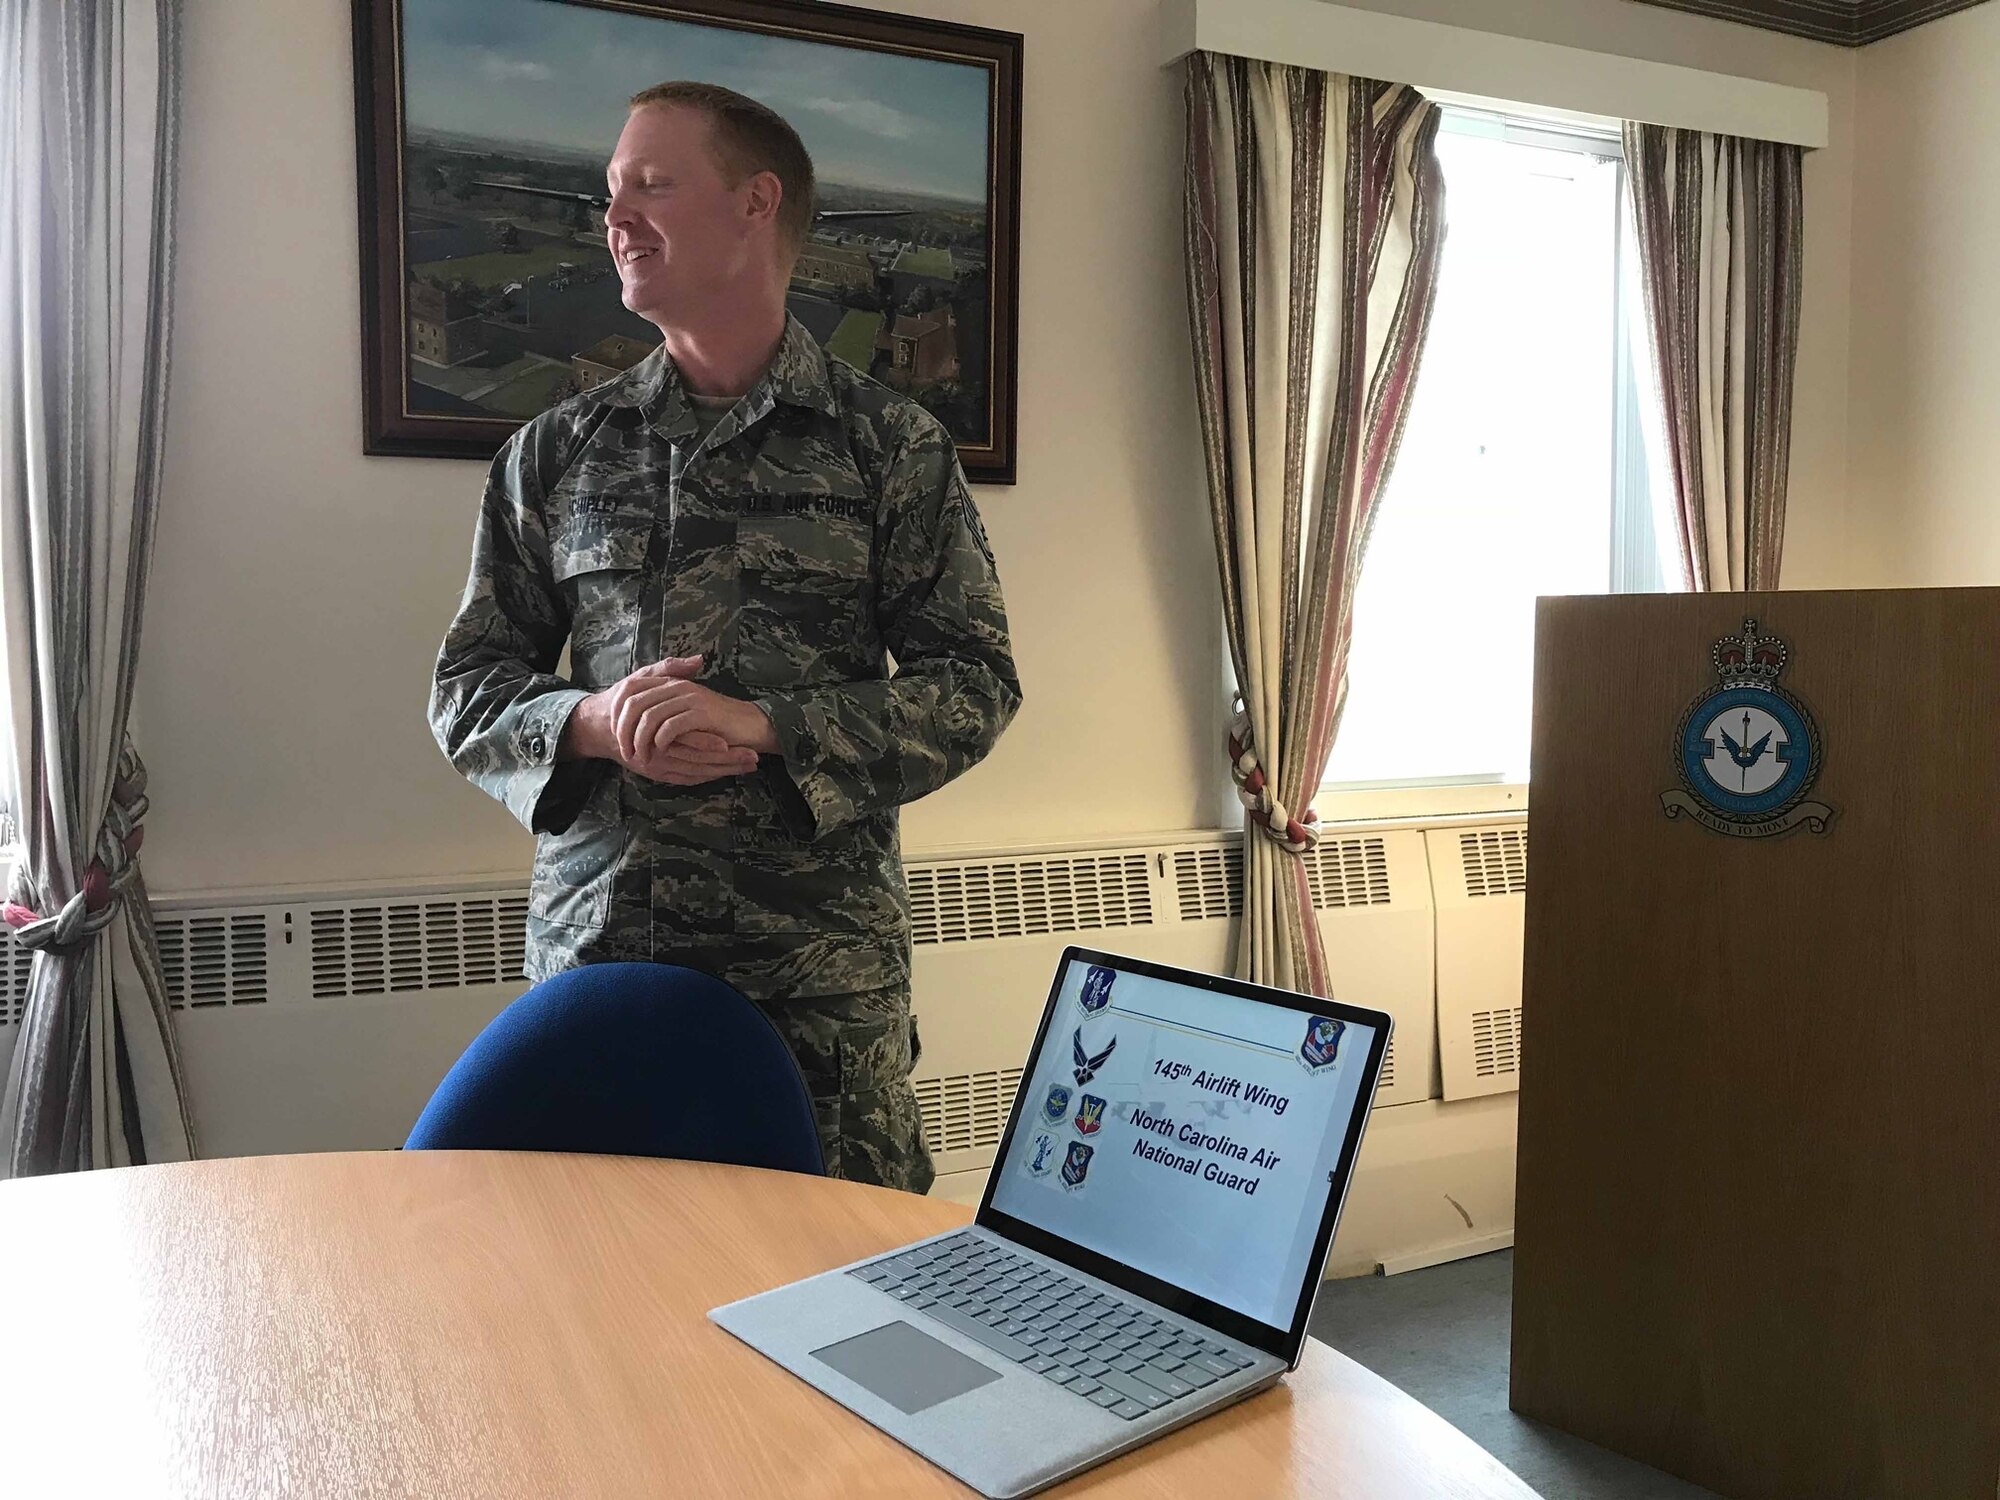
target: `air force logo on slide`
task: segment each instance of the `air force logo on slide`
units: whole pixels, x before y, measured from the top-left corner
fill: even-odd
[[[1338,1059],[1338,1048],[1346,1024],[1336,1018],[1314,1017],[1308,1021],[1305,1038],[1297,1054],[1303,1066],[1310,1072],[1316,1073],[1335,1064]]]
[[[1043,1108],[1044,1117],[1049,1123],[1060,1124],[1067,1118],[1072,1091],[1068,1086],[1051,1085],[1047,1093]]]
[[[1117,1039],[1114,1035],[1099,1052],[1093,1054],[1086,1051],[1082,1037],[1082,1030],[1079,1026],[1073,1033],[1073,1075],[1078,1086],[1088,1084],[1104,1066],[1116,1048]]]
[[[1094,1150],[1092,1145],[1082,1142],[1071,1142],[1060,1173],[1061,1180],[1066,1189],[1074,1190],[1083,1186]]]
[[[1027,1169],[1032,1175],[1046,1176],[1053,1167],[1057,1144],[1049,1134],[1040,1134],[1035,1138],[1033,1152],[1027,1163]]]
[[[1076,1130],[1085,1137],[1096,1134],[1101,1128],[1107,1103],[1105,1098],[1084,1093],[1080,1098],[1074,1122]]]
[[[1719,682],[1689,705],[1676,732],[1676,756],[1683,789],[1661,793],[1662,808],[1669,820],[1685,816],[1716,832],[1737,837],[1762,837],[1785,833],[1802,824],[1823,834],[1834,813],[1824,803],[1804,800],[1819,774],[1822,755],[1820,733],[1807,707],[1777,683],[1789,656],[1782,639],[1759,634],[1756,620],[1749,619],[1740,635],[1715,642],[1710,656]]]
[[[1080,995],[1080,1005],[1086,1016],[1095,1015],[1104,1009],[1110,1002],[1115,971],[1107,967],[1093,965],[1089,967]]]

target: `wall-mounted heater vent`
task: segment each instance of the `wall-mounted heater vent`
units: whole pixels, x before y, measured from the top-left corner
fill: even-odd
[[[1511,1091],[1518,1087],[1518,1022],[1522,1000],[1522,946],[1526,898],[1527,832],[1523,819],[1515,818],[1486,827],[1434,829],[1425,834],[1436,904],[1436,1013],[1443,1099],[1453,1101]]]
[[[1182,921],[1235,917],[1241,914],[1243,882],[1243,858],[1240,844],[1175,850],[1172,867],[1178,909]]]
[[[923,1114],[927,1144],[934,1155],[957,1151],[991,1149],[998,1145],[1023,1072],[1018,1066],[999,1070],[914,1080],[914,1086]]]
[[[1527,834],[1525,828],[1512,827],[1463,833],[1459,837],[1467,894],[1474,897],[1526,893]]]
[[[527,897],[516,881],[385,891],[380,887],[320,892],[298,899],[224,904],[212,896],[155,898],[154,921],[195,1130],[204,1156],[379,1149],[400,1143],[435,1088],[474,1037],[521,992]],[[16,1020],[25,994],[30,955],[9,934],[0,943],[0,1019]],[[4,1075],[21,1029],[0,1026],[0,1075]]]
[[[1473,1056],[1475,1075],[1484,1078],[1518,1073],[1520,1064],[1520,1030],[1521,1008],[1514,1008],[1476,1012],[1472,1018]]]
[[[1321,910],[1388,904],[1392,901],[1388,853],[1383,838],[1324,839],[1304,856],[1314,907]],[[1241,914],[1243,894],[1243,852],[1240,844],[1177,850],[1172,860],[1175,891],[1182,920],[1235,917]]]
[[[940,944],[1153,924],[1148,858],[1144,852],[1112,852],[1103,854],[955,864],[928,864],[909,867],[907,877],[915,945]]]
[[[312,995],[315,999],[520,982],[523,978],[527,902],[525,897],[495,895],[392,903],[370,903],[312,908],[307,915],[311,949]]]
[[[1379,836],[1347,839],[1324,839],[1305,855],[1314,905],[1319,910],[1368,905],[1385,905],[1391,902],[1388,860],[1384,842]]]
[[[269,941],[267,917],[259,911],[188,918],[160,915],[155,923],[169,1005],[181,1009],[265,1003],[270,998]],[[23,1019],[33,954],[18,942],[10,928],[0,932],[0,1026],[17,1025]]]
[[[32,951],[18,943],[12,928],[0,924],[0,1026],[16,1025],[21,1021],[25,1007],[32,959]]]
[[[159,915],[155,924],[170,1007],[177,1009],[265,1003],[270,999],[269,921],[265,913],[254,911],[189,917]]]

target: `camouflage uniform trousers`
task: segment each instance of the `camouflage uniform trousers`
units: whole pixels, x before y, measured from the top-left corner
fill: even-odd
[[[820,1133],[829,1176],[924,1194],[936,1177],[925,1139],[921,1110],[909,1078],[921,1052],[907,984],[853,994],[759,1003],[789,1045],[804,1077]]]

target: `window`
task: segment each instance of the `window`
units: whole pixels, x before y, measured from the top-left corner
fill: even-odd
[[[1318,806],[1323,816],[1500,808],[1520,800],[1499,790],[1527,781],[1534,609],[1537,595],[1679,589],[1680,565],[1670,522],[1655,516],[1656,501],[1667,497],[1643,414],[1658,410],[1633,256],[1620,144],[1615,135],[1592,135],[1449,108],[1437,143],[1446,181],[1448,229],[1429,337],[1396,466],[1378,510],[1357,594],[1348,704]],[[1376,795],[1387,788],[1421,789],[1387,801]]]

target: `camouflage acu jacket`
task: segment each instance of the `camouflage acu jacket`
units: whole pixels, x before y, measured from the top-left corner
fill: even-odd
[[[906,981],[909,937],[896,808],[937,788],[985,756],[1021,702],[994,561],[946,432],[925,410],[827,356],[794,318],[771,370],[705,436],[664,348],[620,378],[570,399],[522,427],[495,458],[481,505],[469,582],[436,664],[428,717],[451,763],[539,835],[530,899],[528,973],[535,979],[582,961],[649,959],[702,967],[762,1001],[860,992]],[[575,704],[646,663],[701,653],[704,683],[765,708],[782,748],[754,773],[688,788],[653,783],[604,760],[556,762],[557,743]],[[554,675],[567,641],[571,678]]]

